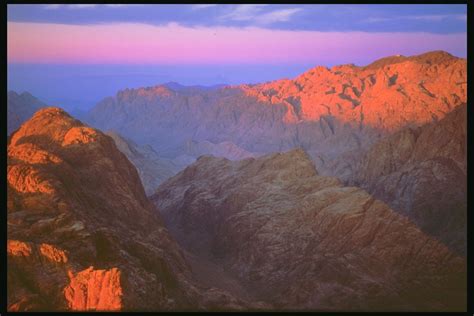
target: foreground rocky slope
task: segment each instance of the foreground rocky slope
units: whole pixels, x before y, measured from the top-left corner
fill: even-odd
[[[362,190],[354,187],[344,187],[338,179],[319,175],[307,154],[300,149],[288,152],[235,161],[207,156],[200,157],[196,162],[161,185],[153,198],[170,228],[181,243],[197,256],[207,257],[240,280],[248,293],[271,304],[276,309],[302,310],[429,311],[462,311],[466,306],[466,262],[433,238],[419,230],[414,224]]]
[[[347,180],[349,184],[360,186],[369,191],[376,197],[388,203],[399,212],[408,216],[424,230],[430,234],[439,238],[457,252],[465,254],[466,250],[467,189],[467,106],[463,105],[456,108],[440,121],[431,123],[418,128],[406,128],[376,143],[367,151],[356,158],[353,163],[353,171]]]
[[[246,305],[218,289],[198,287],[193,280],[190,268],[182,252],[166,230],[155,208],[146,196],[135,168],[116,147],[113,140],[99,131],[84,125],[59,108],[46,108],[39,111],[9,138],[8,149],[7,186],[8,196],[8,291],[7,306],[10,311],[105,310],[183,310],[187,309],[238,308]]]
[[[20,94],[14,91],[9,91],[7,98],[7,134],[10,135],[14,131],[18,129],[22,123],[28,119],[39,109],[47,106],[43,102],[39,100],[27,92],[24,92]]]

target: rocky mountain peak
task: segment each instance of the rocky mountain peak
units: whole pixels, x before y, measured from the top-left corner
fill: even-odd
[[[53,142],[59,145],[65,144],[64,145],[76,142],[86,142],[93,141],[98,135],[94,129],[86,127],[79,121],[75,119],[62,109],[57,107],[47,107],[39,110],[33,115],[29,121],[25,122],[17,132],[12,136],[11,143],[13,146],[23,138],[28,137],[35,137],[40,142]]]

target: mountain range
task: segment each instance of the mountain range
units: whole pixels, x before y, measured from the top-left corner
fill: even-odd
[[[465,217],[466,209],[466,129],[467,75],[466,60],[441,51],[435,51],[415,56],[392,56],[378,60],[366,66],[343,65],[330,68],[316,67],[291,80],[286,79],[253,85],[226,86],[210,90],[188,89],[166,85],[121,91],[115,96],[101,101],[90,113],[86,121],[100,129],[114,128],[137,143],[150,144],[159,152],[170,159],[189,153],[189,144],[201,143],[225,144],[234,150],[214,150],[215,145],[205,146],[193,156],[206,154],[235,159],[300,148],[307,152],[322,175],[336,176],[346,184],[360,186],[388,204],[394,210],[408,216],[427,232],[442,240],[458,253],[466,253]],[[442,173],[446,179],[440,187],[435,173]],[[443,119],[452,112],[451,118]],[[417,141],[419,132],[423,136]],[[416,151],[410,159],[412,149]]]
[[[440,119],[456,107],[466,102],[467,81],[466,60],[452,56],[444,52],[431,52],[419,56],[382,59],[364,67],[345,65],[329,68],[318,66],[293,79],[286,79],[253,85],[226,86],[210,90],[187,88],[173,89],[165,85],[119,91],[116,96],[107,98],[97,104],[90,112],[86,122],[104,130],[113,129],[139,143],[150,144],[162,154],[174,157],[181,154],[182,144],[190,140],[217,143],[225,141],[231,142],[249,152],[265,153],[288,150],[295,147],[301,147],[307,151],[322,172],[329,174],[335,170],[325,170],[325,162],[351,150],[362,148],[402,128],[417,126]]]
[[[8,294],[7,304],[9,311],[142,311],[293,310],[320,311],[464,311],[466,304],[467,128],[467,60],[438,51],[410,57],[394,56],[381,59],[366,66],[345,65],[313,68],[297,77],[252,85],[188,87],[173,83],[143,88],[123,90],[99,103],[79,121],[60,108],[48,107],[27,93],[9,92],[7,152]]]

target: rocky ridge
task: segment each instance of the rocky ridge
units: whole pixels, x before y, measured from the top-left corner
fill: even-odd
[[[183,246],[196,255],[206,255],[238,278],[249,293],[280,310],[369,311],[446,311],[463,310],[466,301],[465,284],[466,262],[435,239],[419,230],[411,221],[397,213],[359,188],[343,186],[338,179],[319,175],[306,152],[299,150],[234,161],[223,158],[204,156],[175,176],[162,184],[152,198],[160,210],[169,228]]]
[[[8,296],[7,305],[9,311],[108,310],[163,310],[240,309],[247,304],[216,288],[204,288],[195,282],[190,268],[180,248],[169,234],[153,204],[147,198],[136,170],[123,154],[117,149],[113,140],[99,131],[84,125],[59,108],[45,108],[40,110],[10,137],[8,147],[7,187],[8,199]]]
[[[389,204],[397,211],[409,217],[425,231],[441,240],[459,253],[466,254],[467,185],[467,105],[461,105],[448,114],[440,121],[431,123],[415,128],[406,128],[383,139],[375,144],[367,151],[356,156],[352,164],[352,171],[346,182],[364,188],[373,195]]]
[[[369,146],[379,139],[402,128],[416,126],[440,119],[455,108],[466,102],[467,80],[466,61],[444,52],[431,52],[417,56],[386,58],[365,67],[350,65],[335,66],[331,68],[316,67],[293,79],[283,79],[261,84],[229,86],[211,90],[190,89],[182,88],[173,90],[172,86],[159,86],[119,91],[116,96],[103,99],[89,114],[88,123],[103,129],[115,129],[137,142],[150,144],[159,152],[174,157],[182,154],[182,144],[188,141],[208,141],[216,144],[228,141],[251,153],[265,153],[283,151],[296,147],[302,147],[309,153],[322,173],[332,175],[338,171],[325,167],[326,163],[350,151]]]

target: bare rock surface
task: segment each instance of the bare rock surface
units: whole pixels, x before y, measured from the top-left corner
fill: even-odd
[[[467,94],[467,62],[440,50],[420,55],[407,57],[395,56],[382,59],[364,67],[352,65],[342,65],[329,68],[318,66],[293,79],[283,79],[260,84],[229,86],[214,89],[176,88],[172,85],[164,85],[119,91],[116,96],[106,98],[92,109],[87,119],[89,123],[104,130],[113,129],[141,144],[150,144],[161,154],[171,158],[182,155],[188,141],[219,143],[229,142],[250,153],[268,153],[288,150],[297,147],[304,148],[311,156],[321,173],[334,176],[338,170],[326,167],[326,163],[351,151],[367,147],[382,137],[406,127],[413,127],[441,119],[456,107],[466,102]],[[219,153],[230,159],[234,157],[225,153]]]
[[[121,132],[107,135],[76,120],[59,108],[46,108],[33,112],[44,105],[28,94],[8,93],[8,161],[7,172],[8,216],[8,311],[246,310],[401,311],[462,311],[466,302],[466,150],[467,61],[439,51],[415,56],[389,56],[364,67],[352,65],[313,68],[297,77],[258,84],[207,88],[182,86],[175,83],[136,89],[125,89],[99,103],[85,119],[95,127]],[[151,201],[146,196],[159,186]]]
[[[467,191],[467,106],[463,105],[458,107],[438,122],[433,122],[417,128],[407,128],[385,138],[375,144],[368,150],[355,157],[351,163],[353,171],[346,181],[350,184],[360,186],[387,203],[394,209],[410,218],[425,231],[443,241],[457,252],[465,255],[466,251]]]
[[[95,129],[88,127],[58,108],[45,108],[38,111],[10,137],[8,147],[7,187],[8,195],[8,310],[15,311],[102,310],[197,310],[217,308],[234,310],[245,307],[246,303],[217,288],[201,287],[193,277],[191,268],[179,246],[169,234],[154,206],[147,198],[136,170],[123,153],[118,150],[112,138]]]
[[[339,179],[319,175],[309,157],[302,149],[236,161],[208,156],[204,156],[169,180],[161,184],[153,198],[169,228],[184,247],[196,256],[212,261],[240,282],[243,288],[256,300],[261,300],[280,310],[369,311],[460,311],[465,308],[466,296],[465,288],[466,268],[465,258],[457,256],[444,245],[421,231],[409,220],[359,188],[343,186]]]

